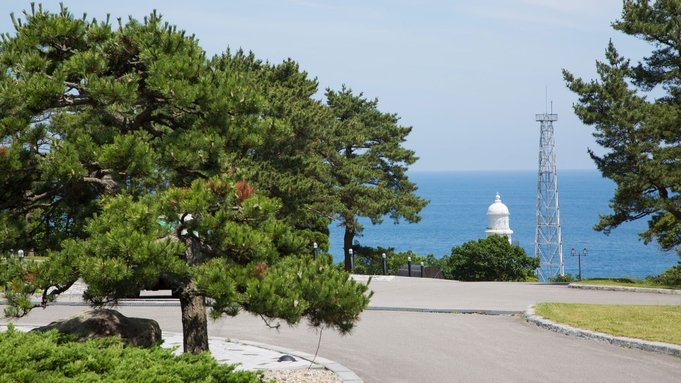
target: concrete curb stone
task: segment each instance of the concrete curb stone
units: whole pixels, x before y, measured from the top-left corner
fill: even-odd
[[[576,284],[572,283],[568,285],[568,288],[592,290],[615,291],[633,292],[648,293],[669,294],[674,295],[681,295],[681,290],[666,289],[644,288],[638,287],[616,286],[585,285],[581,284]]]
[[[559,324],[553,322],[540,316],[536,315],[534,305],[530,305],[523,314],[523,319],[527,322],[535,325],[541,328],[571,337],[600,342],[622,347],[632,348],[676,356],[681,358],[681,346],[661,342],[657,342],[625,337],[620,337],[598,332],[576,328],[567,325]]]

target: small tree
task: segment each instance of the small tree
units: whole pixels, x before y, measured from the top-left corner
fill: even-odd
[[[511,245],[506,237],[494,235],[488,238],[467,242],[460,246],[453,247],[451,255],[441,258],[437,264],[441,269],[446,279],[451,279],[465,281],[523,281],[536,280],[535,270],[540,266],[540,259],[527,256],[525,250],[518,246]]]
[[[341,225],[345,228],[344,235],[345,269],[350,270],[349,250],[353,245],[355,236],[363,231],[363,226],[358,221],[358,217],[368,217],[373,224],[380,224],[386,215],[397,223],[401,219],[415,223],[420,221],[418,214],[429,202],[414,194],[417,189],[416,185],[408,180],[406,173],[407,167],[417,160],[414,152],[401,146],[412,128],[397,125],[399,119],[396,114],[383,113],[377,108],[378,100],[368,100],[344,87],[338,92],[327,89],[326,93],[327,103],[335,118],[335,123],[331,124],[320,150],[331,167],[330,172],[333,186],[330,191],[338,202],[333,207]]]

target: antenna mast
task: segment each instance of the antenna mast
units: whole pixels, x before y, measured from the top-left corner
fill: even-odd
[[[540,267],[537,272],[541,281],[546,281],[557,274],[564,275],[564,269],[560,220],[560,212],[558,200],[558,194],[556,162],[553,121],[557,121],[557,114],[553,114],[551,101],[551,113],[537,114],[536,121],[540,122],[540,137],[536,221],[535,256],[540,258]]]

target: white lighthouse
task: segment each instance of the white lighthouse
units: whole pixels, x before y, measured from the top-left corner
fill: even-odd
[[[487,212],[488,222],[487,230],[485,231],[486,237],[490,237],[492,235],[497,235],[506,236],[511,244],[511,236],[514,232],[510,229],[509,218],[510,214],[507,206],[502,203],[499,195],[497,192],[495,202],[491,205],[490,205]]]

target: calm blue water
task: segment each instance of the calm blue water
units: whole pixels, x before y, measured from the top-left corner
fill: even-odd
[[[451,252],[451,248],[468,241],[483,238],[487,224],[486,209],[494,202],[495,194],[499,192],[503,203],[510,209],[510,228],[514,231],[513,240],[519,242],[529,255],[534,255],[537,176],[537,171],[489,171],[485,172],[410,172],[408,177],[419,186],[418,195],[432,201],[422,212],[422,220],[417,224],[400,223],[396,225],[387,219],[382,225],[374,226],[366,219],[363,236],[355,239],[365,246],[393,247],[398,251],[411,250],[420,255],[434,254],[438,258]],[[656,275],[674,265],[681,259],[674,253],[662,253],[656,244],[643,245],[636,234],[646,229],[646,221],[623,224],[608,236],[591,229],[598,221],[598,213],[609,213],[608,204],[615,187],[612,181],[601,177],[597,170],[558,170],[558,181],[565,273],[578,274],[578,259],[570,255],[571,248],[588,250],[588,256],[581,259],[583,277],[633,277],[642,278],[648,275]],[[331,251],[337,263],[343,260],[342,240],[343,229],[333,224],[331,228]]]

